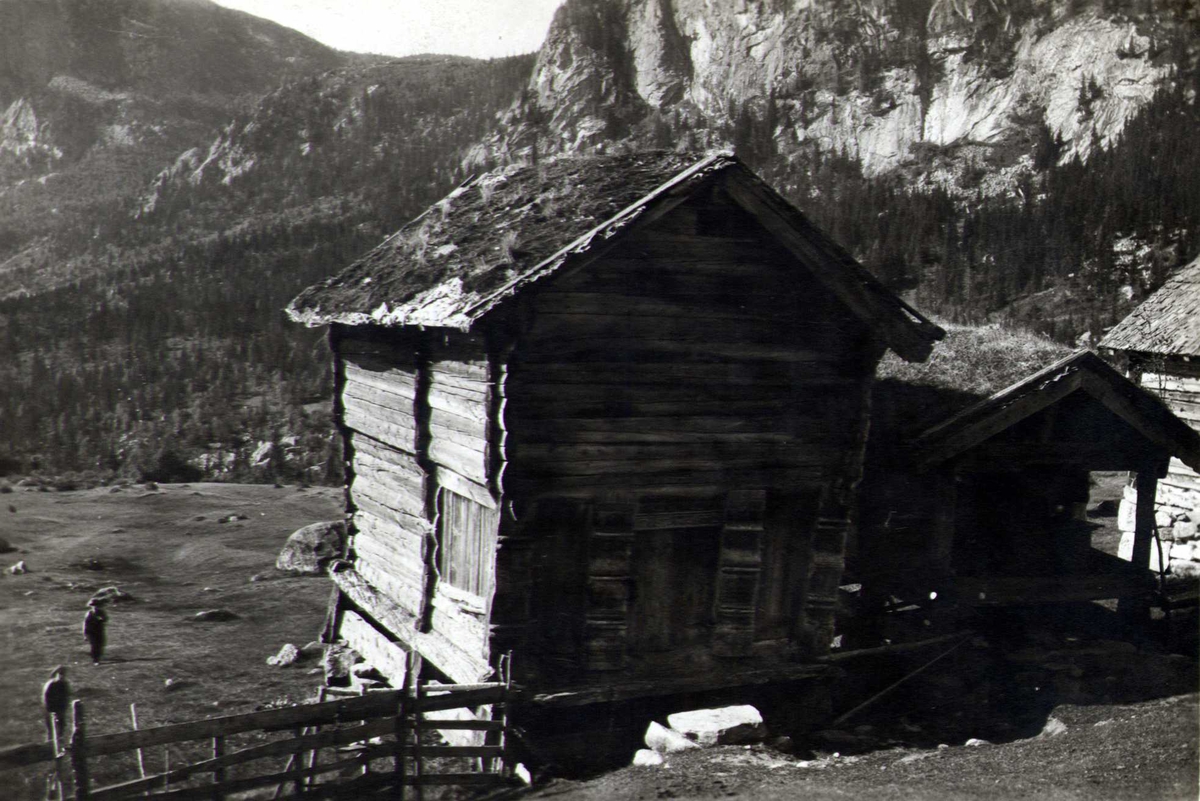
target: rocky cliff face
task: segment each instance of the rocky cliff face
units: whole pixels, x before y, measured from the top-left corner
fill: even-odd
[[[284,27],[201,0],[4,0],[0,5],[0,194],[24,181],[41,178],[108,151],[126,151],[122,158],[160,164],[164,153],[179,152],[183,143],[199,139],[231,116],[242,98],[259,95],[274,87],[285,75],[329,69],[344,63],[346,57]]]
[[[534,146],[541,152],[584,151],[623,142],[709,146],[745,140],[753,130],[785,159],[807,148],[856,156],[868,174],[911,168],[919,179],[954,185],[972,164],[989,166],[990,191],[1004,191],[1015,175],[1030,168],[1039,136],[1060,139],[1057,158],[1085,157],[1096,142],[1108,144],[1175,71],[1177,21],[1148,2],[1123,4],[1054,0],[570,0],[559,10],[540,53],[527,92],[506,115],[502,132],[476,151],[476,157],[524,158]],[[1114,5],[1138,6],[1137,11],[1111,11]]]

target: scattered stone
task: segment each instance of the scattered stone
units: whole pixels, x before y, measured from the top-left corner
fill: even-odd
[[[1067,732],[1067,725],[1055,717],[1051,716],[1046,721],[1041,731],[1038,736],[1045,738],[1058,736]]]
[[[209,586],[205,586],[207,587],[202,588],[202,592],[213,592],[218,591],[217,588]]]
[[[354,665],[362,661],[362,657],[351,649],[345,646],[334,644],[328,647],[321,661],[321,665],[325,673],[326,682],[332,685],[343,682],[351,676],[351,670]]]
[[[129,602],[135,600],[131,594],[122,590],[115,586],[108,586],[101,589],[94,593],[89,600],[89,605],[94,602],[101,603],[114,603]]]
[[[291,665],[300,660],[300,651],[294,644],[288,643],[283,646],[277,654],[267,659],[267,664],[278,667],[283,667]]]
[[[303,646],[300,650],[302,659],[313,658],[323,656],[327,646],[319,641],[311,641]]]
[[[350,671],[352,679],[369,681],[382,682],[386,680],[384,676],[373,666],[365,662],[361,662],[353,665]]]
[[[938,751],[939,750],[947,750],[951,747],[947,744],[943,743],[937,746]]]
[[[330,521],[311,524],[299,529],[290,535],[276,561],[275,566],[277,570],[304,575],[323,575],[325,566],[331,561],[339,557],[342,552],[346,529],[344,521]]]
[[[978,738],[970,738],[963,744],[967,747],[978,747],[992,744],[990,742],[984,739]]]
[[[1088,512],[1088,517],[1117,517],[1119,510],[1119,501],[1112,499],[1107,499],[1100,502]]]
[[[125,533],[127,530],[121,527],[116,527],[111,530],[110,534],[111,533],[116,534]]]
[[[16,551],[16,547],[11,545],[8,541],[3,538],[0,538],[0,553],[8,553]]]
[[[514,775],[527,786],[533,785],[533,779],[531,774],[527,767],[522,763],[518,763],[514,769]]]
[[[191,619],[197,622],[226,622],[236,620],[240,617],[229,610],[223,609],[210,609],[196,613]]]
[[[1101,727],[1111,725],[1115,722],[1111,719],[1107,719],[1095,723],[1093,727]]]
[[[899,763],[906,764],[920,761],[928,758],[933,754],[930,752],[916,752],[903,757],[899,760]],[[943,746],[939,746],[941,749]]]
[[[109,489],[109,494],[123,492],[122,488],[118,486],[113,487]]]
[[[155,492],[159,490],[159,485],[155,482],[151,481],[144,484],[144,490],[151,492]]]
[[[28,573],[29,570],[24,560],[21,560],[9,567],[9,573],[13,575],[19,575]]]
[[[663,726],[656,722],[652,721],[645,732],[644,741],[647,746],[654,751],[661,753],[675,753],[681,751],[700,748],[701,746],[678,731]]]
[[[251,576],[249,580],[251,582],[260,582],[265,580],[269,578],[268,574],[262,573],[256,573]]]
[[[718,708],[696,710],[670,714],[667,719],[670,727],[703,745],[754,743],[763,741],[767,734],[761,715],[757,709],[750,705],[737,705]]]
[[[639,749],[634,755],[631,765],[638,766],[644,766],[648,767],[659,766],[664,763],[664,759],[662,755],[656,751],[644,749]]]

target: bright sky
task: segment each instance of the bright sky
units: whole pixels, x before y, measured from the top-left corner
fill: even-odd
[[[563,0],[215,0],[221,5],[275,21],[340,50],[400,56],[422,53],[456,54],[484,58],[506,56],[532,52],[541,45],[553,13]]]

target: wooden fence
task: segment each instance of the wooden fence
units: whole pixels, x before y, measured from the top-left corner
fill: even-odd
[[[45,742],[0,749],[0,771],[45,762],[55,762],[54,796],[94,801],[131,798],[218,801],[228,795],[258,788],[275,788],[273,797],[356,798],[387,789],[393,798],[404,798],[408,788],[421,800],[423,787],[437,785],[484,787],[503,786],[511,781],[511,760],[507,758],[507,707],[512,689],[508,681],[473,685],[419,685],[413,689],[383,690],[341,699],[142,729],[88,736],[82,701],[72,702],[73,729],[64,749]],[[145,775],[143,749],[199,740],[210,757],[172,768],[168,762],[160,773]],[[91,767],[96,757],[138,751],[139,777],[101,787],[91,787]],[[227,738],[239,734],[291,733],[284,738],[229,751]],[[431,732],[471,733],[477,745],[434,744]],[[482,719],[460,712],[457,719],[431,719],[429,715],[490,705],[493,719]],[[276,766],[256,769],[250,762],[275,757]],[[446,758],[453,758],[458,772],[445,772]],[[288,759],[284,769],[277,769],[284,756]]]

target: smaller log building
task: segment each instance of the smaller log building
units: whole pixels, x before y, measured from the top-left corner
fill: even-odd
[[[1094,353],[1080,350],[936,424],[908,442],[903,461],[909,466],[873,480],[875,489],[861,500],[889,508],[883,522],[860,532],[862,573],[874,572],[875,591],[921,601],[936,592],[937,604],[967,608],[1061,604],[1104,599],[1125,599],[1127,608],[1144,610],[1155,585],[1148,567],[1153,538],[1153,515],[1138,515],[1133,565],[1093,548],[1086,513],[1091,471],[1134,471],[1139,499],[1151,498],[1172,460],[1200,467],[1200,436],[1152,394],[1132,383]],[[908,530],[919,533],[918,541],[892,535],[885,523],[893,516],[905,516]]]
[[[942,331],[879,284],[865,269],[731,155],[644,154],[555,160],[500,171],[469,181],[340,274],[300,294],[287,310],[295,322],[329,327],[336,385],[335,414],[343,437],[347,475],[348,553],[334,571],[333,635],[349,643],[396,684],[404,682],[408,653],[450,681],[473,684],[491,675],[501,654],[512,653],[515,679],[549,704],[625,700],[823,675],[815,659],[829,649],[847,527],[861,470],[875,365],[888,347],[909,360],[923,360]]]
[[[1182,269],[1106,335],[1100,344],[1101,348],[1127,357],[1130,378],[1162,399],[1172,411],[1194,429],[1200,431],[1200,261],[1199,257]],[[1172,459],[1167,474],[1159,481],[1156,502],[1160,534],[1167,540],[1172,572],[1193,577],[1200,575],[1200,553],[1194,545],[1199,538],[1196,525],[1200,522],[1200,473],[1181,459]],[[1122,521],[1132,521],[1137,499],[1127,497]]]

